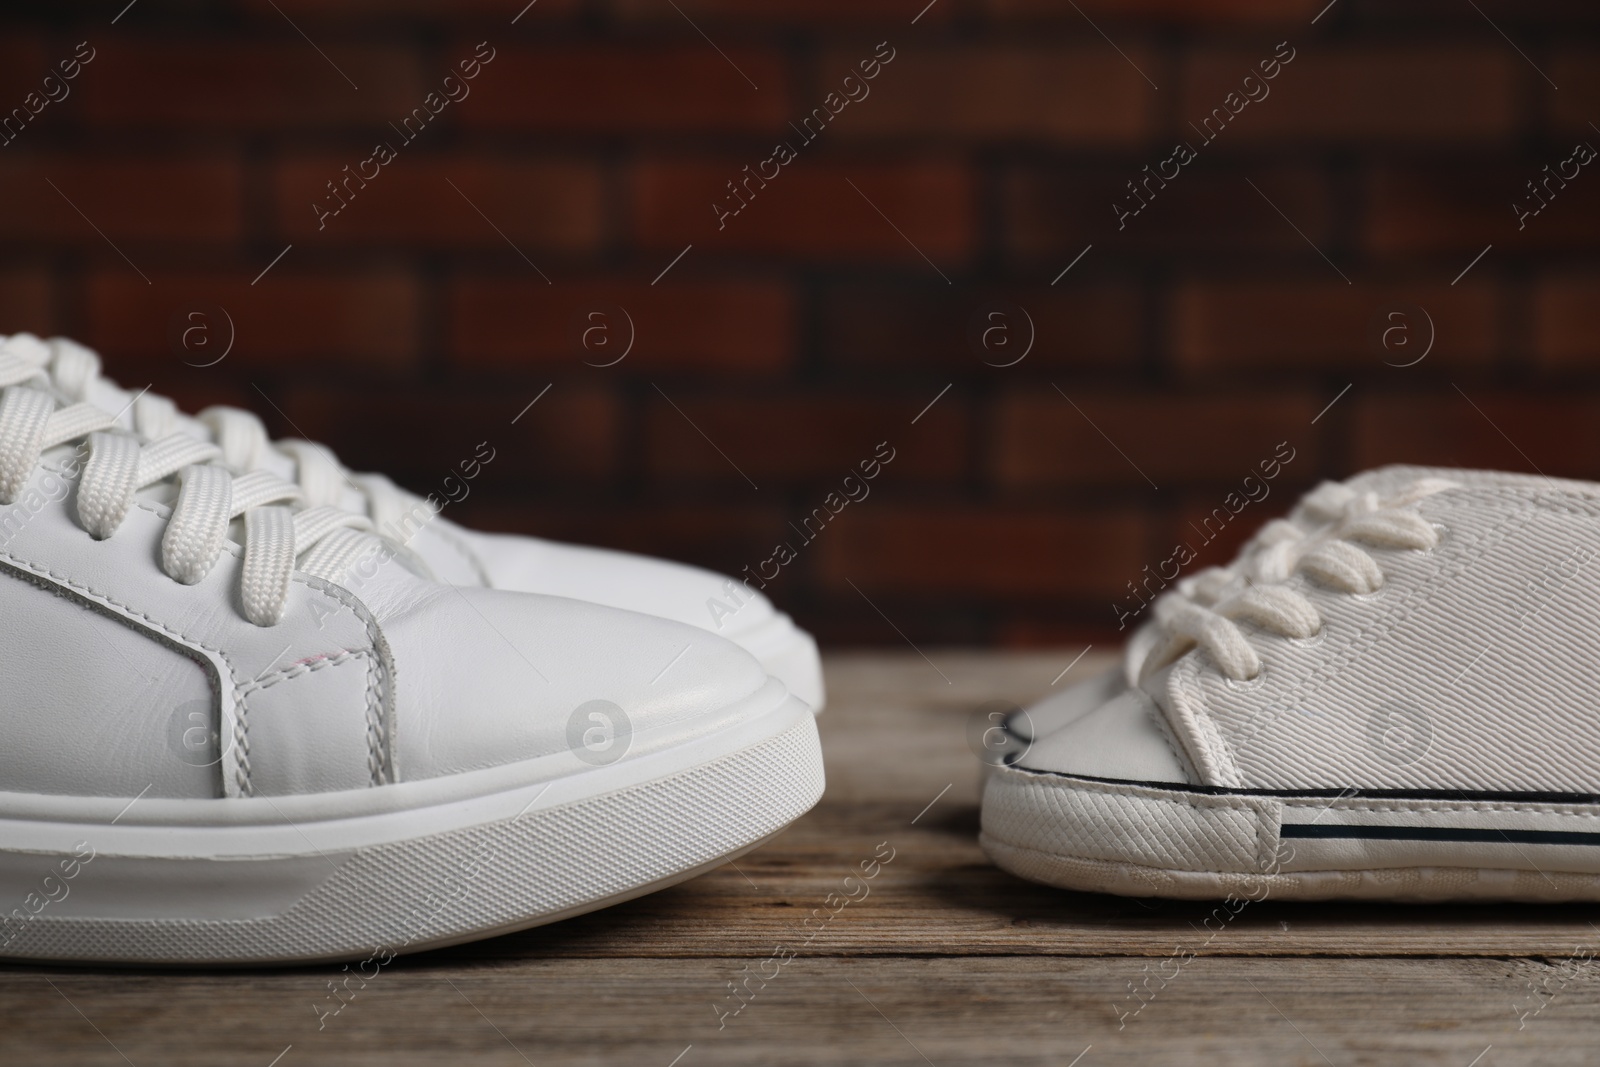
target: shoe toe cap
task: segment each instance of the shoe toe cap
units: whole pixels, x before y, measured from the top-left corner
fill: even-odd
[[[1076,721],[1118,695],[1128,688],[1123,669],[1117,664],[1088,679],[1081,680],[1025,709],[1009,716],[1004,725],[1007,733],[1024,742],[1043,737]]]
[[[1161,724],[1160,711],[1146,693],[1138,689],[1128,689],[1055,730],[1035,738],[1022,755],[1013,762],[1021,769],[1103,779],[1155,783],[1188,784],[1193,781]]]
[[[711,630],[729,638],[762,627],[778,613],[770,602],[740,581],[693,566],[626,552],[510,535],[486,534],[463,530],[496,588],[569,597],[653,615]]]
[[[415,611],[385,626],[397,667],[397,762],[403,778],[432,777],[565,753],[591,764],[607,763],[707,730],[707,720],[740,704],[768,684],[765,669],[743,649],[708,632],[659,618],[563,598],[480,589],[441,589]]]

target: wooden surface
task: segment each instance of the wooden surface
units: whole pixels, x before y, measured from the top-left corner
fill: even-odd
[[[828,795],[816,810],[760,851],[667,892],[547,928],[392,962],[318,1031],[332,967],[214,974],[8,966],[0,970],[0,1064],[1436,1064],[1469,1067],[1600,1062],[1600,908],[1493,906],[1459,908],[1264,903],[1249,906],[1215,935],[1201,925],[1213,907],[1191,902],[1153,902],[1057,892],[993,869],[976,844],[978,765],[966,742],[967,717],[989,700],[1025,702],[1050,690],[1052,681],[1075,654],[1001,655],[930,651],[832,656],[828,665],[832,704],[820,721],[828,755]],[[808,943],[800,922],[834,893],[861,896],[845,878],[876,853],[895,855],[867,885],[866,895],[843,907]],[[728,982],[774,972],[736,1016]],[[1085,677],[1105,662],[1093,654],[1059,684]],[[795,952],[780,964],[771,962],[776,944]]]

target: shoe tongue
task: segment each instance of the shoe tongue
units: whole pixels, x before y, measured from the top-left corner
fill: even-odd
[[[119,426],[130,431],[136,430],[135,403],[140,393],[126,389],[106,377],[94,378],[85,391],[84,401],[107,412],[117,414]],[[179,411],[176,415],[176,429],[184,434],[206,441],[213,441],[209,429],[201,422]]]
[[[76,488],[89,455],[87,438],[51,447],[41,454],[41,464],[48,469],[61,473]],[[134,502],[169,507],[176,501],[179,489],[175,478],[170,478],[135,491]]]
[[[21,333],[5,337],[0,337],[0,347],[7,352],[42,368],[48,363],[51,353],[48,344],[32,334]]]
[[[86,391],[85,401],[108,412],[119,413],[118,426],[133,432],[136,428],[134,401],[137,394],[102,376],[96,378]],[[270,448],[264,449],[256,467],[292,483],[296,479],[297,471],[294,457]],[[215,434],[205,422],[178,410],[174,418],[174,429],[178,432],[205,442],[217,443]]]

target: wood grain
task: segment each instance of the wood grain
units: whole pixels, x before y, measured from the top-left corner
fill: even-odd
[[[1600,969],[1570,957],[1600,950],[1594,907],[1333,905],[1266,902],[1248,907],[1214,936],[1201,927],[1210,905],[1065,893],[1019,881],[990,866],[976,843],[979,766],[966,744],[967,717],[993,699],[1025,703],[1042,694],[1079,649],[1058,654],[1005,655],[945,652],[835,656],[828,663],[832,702],[821,720],[830,780],[824,803],[764,848],[692,882],[597,914],[506,937],[394,961],[336,1015],[320,1018],[336,968],[211,973],[0,967],[0,1063],[271,1064],[457,1063],[512,1064],[698,1064],[931,1063],[1102,1064],[1468,1064],[1592,1063],[1600,1046]],[[800,921],[843,887],[843,879],[885,842],[895,852],[862,899],[845,907],[809,942]],[[1067,685],[1110,662],[1091,653],[1058,684]],[[739,1004],[727,984],[751,976],[744,1010],[718,1021]],[[781,944],[794,958],[769,964]]]

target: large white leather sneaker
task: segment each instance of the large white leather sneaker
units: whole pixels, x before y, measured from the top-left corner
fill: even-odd
[[[826,702],[816,641],[747,582],[693,567],[629,553],[565,544],[533,537],[475,532],[447,520],[422,498],[401,489],[380,475],[349,473],[324,446],[302,441],[270,442],[259,419],[247,411],[218,405],[189,418],[164,397],[125,390],[101,376],[98,355],[63,337],[46,342],[26,333],[0,339],[0,350],[43,367],[66,397],[121,414],[120,425],[153,439],[179,432],[220,446],[224,464],[240,471],[266,471],[299,484],[308,504],[336,506],[371,518],[378,530],[407,544],[432,578],[453,584],[564,596],[655,615],[702,628],[743,646],[815,711]],[[481,455],[461,461],[478,467]]]
[[[1213,605],[1191,604],[1167,614],[1140,670],[1140,681],[1075,721],[1039,737],[1016,762],[989,775],[982,804],[983,845],[999,865],[1024,877],[1067,888],[1174,897],[1594,900],[1600,897],[1600,684],[1592,647],[1600,616],[1600,485],[1524,475],[1429,470],[1386,498],[1361,492],[1327,528],[1269,549],[1253,584],[1242,584]]]
[[[410,571],[404,548],[371,535],[369,520],[330,506],[302,507],[299,487],[261,470],[237,476],[216,462],[219,448],[179,433],[152,442],[114,428],[115,418],[87,404],[67,404],[30,363],[0,352],[0,666],[6,687],[0,723],[0,956],[41,960],[213,963],[345,959],[385,964],[397,954],[548,922],[680,881],[755,846],[810,808],[824,784],[812,713],[743,649],[698,627],[571,599],[438,584]]]

